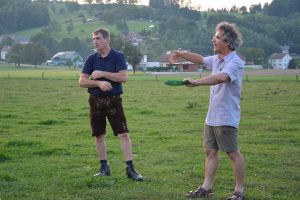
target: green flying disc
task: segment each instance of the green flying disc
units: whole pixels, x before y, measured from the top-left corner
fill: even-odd
[[[164,82],[166,84],[164,85],[173,86],[180,86],[185,85],[189,82],[187,80],[183,81],[184,80],[168,80]]]

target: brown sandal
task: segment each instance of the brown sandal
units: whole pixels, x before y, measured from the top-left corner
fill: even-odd
[[[212,189],[205,190],[204,188],[200,187],[198,188],[196,189],[198,190],[192,191],[191,191],[188,193],[186,195],[187,198],[195,198],[208,197],[213,195],[213,193]]]
[[[232,192],[234,193],[229,197],[228,196],[227,200],[245,200],[246,199],[244,193],[238,192],[234,191],[236,192]]]

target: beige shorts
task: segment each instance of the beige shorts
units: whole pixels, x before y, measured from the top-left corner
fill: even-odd
[[[234,152],[239,150],[237,138],[237,132],[238,134],[237,128],[230,126],[210,126],[205,124],[203,140],[203,146],[207,148],[210,148],[218,150],[225,152]]]

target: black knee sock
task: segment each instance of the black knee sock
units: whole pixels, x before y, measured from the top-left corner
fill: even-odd
[[[133,164],[132,160],[128,160],[127,162],[126,160],[126,165],[129,166],[133,166]]]
[[[100,160],[101,165],[107,165],[107,163],[108,165],[107,160]]]

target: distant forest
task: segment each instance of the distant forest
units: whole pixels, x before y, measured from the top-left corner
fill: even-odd
[[[11,34],[18,31],[41,27],[52,27],[56,24],[51,18],[50,12],[62,12],[62,8],[64,14],[73,13],[79,13],[82,11],[87,11],[95,16],[95,19],[100,19],[111,25],[113,24],[117,27],[118,33],[114,33],[112,44],[115,48],[119,49],[123,47],[118,42],[124,33],[125,36],[129,31],[127,22],[131,20],[138,20],[153,21],[156,25],[150,30],[142,30],[138,33],[145,37],[145,41],[139,48],[142,54],[147,54],[150,59],[154,61],[159,59],[160,54],[171,49],[177,49],[179,48],[207,55],[212,54],[212,48],[211,41],[216,24],[222,21],[226,21],[237,24],[243,34],[244,42],[242,47],[239,51],[255,64],[264,64],[268,56],[275,52],[280,52],[280,45],[289,45],[291,53],[300,54],[300,0],[273,0],[270,4],[260,5],[253,5],[249,8],[243,7],[239,8],[234,6],[230,9],[200,11],[195,8],[191,7],[189,0],[149,0],[149,6],[136,5],[137,1],[133,0],[118,0],[117,3],[111,3],[107,0],[86,0],[86,4],[80,4],[68,1],[67,2],[43,0],[19,0],[15,1],[9,0],[0,0],[0,35]],[[80,44],[75,47],[84,56],[89,54],[88,39],[80,41],[72,37],[70,42],[75,41]],[[50,54],[58,50],[63,45],[58,45],[63,41],[57,41],[49,35],[46,36],[56,43],[55,47],[44,42],[45,46]],[[40,41],[42,37],[32,36],[31,41]],[[0,47],[4,45],[2,41]]]

